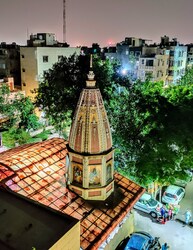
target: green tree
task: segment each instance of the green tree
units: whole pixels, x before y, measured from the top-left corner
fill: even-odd
[[[110,122],[113,127],[113,135],[114,145],[118,148],[115,152],[116,168],[123,173],[131,177],[133,176],[138,182],[146,186],[152,182],[157,181],[162,185],[174,182],[176,178],[184,179],[188,176],[186,172],[191,155],[193,146],[192,129],[193,124],[192,95],[192,86],[172,86],[168,88],[164,88],[162,82],[153,83],[155,82],[146,81],[145,83],[138,82],[121,92],[119,95],[116,93],[119,104],[117,103],[116,98],[112,99],[110,105]]]
[[[189,68],[187,68],[185,73],[184,76],[182,76],[179,82],[180,85],[188,85],[193,83],[193,67]]]
[[[17,96],[12,103],[12,106],[13,104],[15,110],[14,115],[17,125],[18,123],[18,128],[23,128],[23,129],[28,131],[37,129],[39,126],[40,125],[38,120],[39,120],[36,114],[34,109],[35,107],[30,98],[31,97],[25,97],[22,95],[17,95]]]
[[[27,131],[38,128],[39,124],[38,119],[34,112],[34,105],[30,99],[29,97],[25,97],[25,96],[19,93],[12,96],[9,89],[7,85],[3,85],[1,86],[0,87],[0,114],[3,121],[5,121],[0,124],[2,130],[6,130],[9,131],[4,133],[5,138],[3,140],[4,145],[10,147],[14,146],[16,142],[20,144],[27,142],[30,137],[29,133]]]
[[[39,125],[38,121],[38,117],[35,115],[34,110],[35,107],[29,97],[25,97],[25,96],[19,93],[13,96],[11,94],[9,89],[7,85],[4,85],[0,86],[0,112],[1,116],[6,118],[6,123],[4,124],[5,128],[10,128],[16,126],[14,127],[22,128],[25,130],[36,129]]]
[[[145,183],[146,185],[152,181],[152,180],[157,181],[162,185],[175,182],[175,179],[187,179],[187,174],[186,170],[190,167],[190,159],[192,159],[193,140],[192,125],[193,127],[192,92],[192,86],[181,86],[172,86],[161,91],[165,99],[165,108],[163,108],[163,101],[160,105],[158,115],[156,120],[159,126],[157,126],[146,136],[144,145],[138,158],[137,159],[135,167],[135,174],[141,183]]]

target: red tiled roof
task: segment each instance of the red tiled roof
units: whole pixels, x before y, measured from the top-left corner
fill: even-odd
[[[63,139],[59,138],[52,138],[52,139],[39,143],[32,144],[12,149],[0,154],[0,174],[4,173],[5,177],[1,180],[0,185],[4,182],[5,185],[12,190],[31,199],[39,202],[56,210],[63,212],[80,220],[81,230],[81,249],[97,249],[131,209],[136,201],[137,201],[144,191],[144,189],[128,179],[117,173],[114,174],[115,184],[115,192],[104,202],[86,201],[67,188],[65,176],[65,159],[67,151],[66,146],[67,142]]]

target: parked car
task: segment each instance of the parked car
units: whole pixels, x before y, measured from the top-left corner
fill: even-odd
[[[135,202],[134,208],[149,214],[154,218],[157,218],[160,214],[158,207],[160,208],[164,205],[163,204],[152,198],[150,194],[146,193],[144,193],[136,203]]]
[[[168,186],[163,194],[162,199],[162,201],[163,203],[178,204],[182,199],[185,195],[185,189],[181,187],[173,185],[169,185],[171,186]]]
[[[150,233],[142,232],[135,232],[126,238],[122,241],[120,243],[116,249],[117,250],[157,250],[161,249],[161,246],[158,237],[154,237],[149,234]]]

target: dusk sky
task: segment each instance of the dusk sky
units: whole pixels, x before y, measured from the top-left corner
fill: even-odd
[[[66,39],[70,46],[84,45],[91,46],[92,43],[98,43],[101,47],[106,46],[110,43],[114,44],[118,42],[123,41],[125,37],[137,37],[152,40],[152,42],[159,42],[161,36],[168,35],[171,39],[176,37],[181,43],[193,43],[193,0],[66,0]],[[0,42],[10,43],[15,42],[21,45],[26,45],[27,38],[30,34],[43,33],[54,33],[58,41],[63,42],[63,0],[0,0]]]

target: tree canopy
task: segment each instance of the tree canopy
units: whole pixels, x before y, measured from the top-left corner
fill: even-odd
[[[6,84],[4,84],[0,86],[0,114],[3,119],[2,118],[2,122],[0,125],[1,130],[10,130],[10,137],[14,140],[20,143],[22,143],[26,142],[26,139],[30,137],[27,132],[27,131],[36,129],[39,125],[38,118],[34,112],[34,105],[30,99],[29,97],[25,97],[25,96],[18,92],[17,94],[12,94]]]

